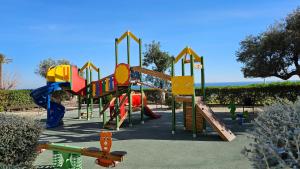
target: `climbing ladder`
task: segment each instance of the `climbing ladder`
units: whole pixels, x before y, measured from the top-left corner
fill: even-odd
[[[218,120],[214,114],[214,112],[207,106],[202,102],[198,102],[196,105],[196,112],[199,112],[210,124],[214,129],[216,131],[217,131],[221,138],[226,141],[232,141],[236,136],[222,123]]]
[[[202,132],[204,128],[205,124],[204,120],[208,121],[215,131],[217,131],[221,138],[226,141],[232,141],[236,136],[221,122],[217,118],[214,114],[210,107],[209,107],[202,101],[202,97],[196,97],[196,103],[195,107],[196,111],[196,123],[195,121],[196,127],[196,131],[198,132]],[[192,98],[189,96],[176,96],[175,100],[178,101],[183,102],[184,119],[184,123],[186,130],[191,131],[192,131],[193,128],[192,123]]]
[[[119,104],[119,110],[114,104],[114,109],[109,111],[111,111],[110,119],[105,123],[104,128],[111,129],[118,129],[123,123],[127,117],[128,115],[128,111],[126,109],[126,101],[128,98],[127,94],[123,94],[121,100]],[[109,106],[107,108],[115,102],[116,98],[113,98],[111,102],[110,100]],[[121,112],[118,112],[119,111]]]
[[[128,112],[127,112],[122,116],[121,116],[119,121],[118,122],[118,127],[117,124],[117,119],[115,114],[112,118],[108,119],[110,120],[105,124],[104,128],[109,129],[110,129],[114,130],[119,128],[123,123],[127,117],[128,116]]]

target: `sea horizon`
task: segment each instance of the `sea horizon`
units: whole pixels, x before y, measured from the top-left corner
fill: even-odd
[[[240,82],[207,82],[205,83],[205,87],[218,87],[235,86],[244,86],[254,84],[264,84],[264,83],[266,84],[276,82],[285,82],[283,81],[269,81],[263,82],[265,81],[242,81]],[[195,87],[201,87],[201,84],[199,83],[195,83]],[[287,80],[290,82],[296,82],[300,80],[298,80]],[[139,87],[137,86],[132,86],[133,89],[139,89]],[[25,89],[27,88],[17,88],[17,90],[20,90]],[[34,88],[28,88],[27,89],[31,90]],[[146,86],[145,86],[144,88],[151,88]]]

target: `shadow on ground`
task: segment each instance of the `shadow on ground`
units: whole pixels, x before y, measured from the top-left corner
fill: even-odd
[[[177,125],[175,136],[171,134],[171,113],[164,111],[155,112],[163,116],[159,119],[155,119],[155,120],[145,117],[145,123],[143,124],[140,123],[140,114],[137,112],[133,113],[132,118],[133,127],[129,127],[128,121],[124,122],[120,131],[115,131],[111,130],[113,133],[113,141],[122,140],[146,139],[153,140],[179,140],[212,141],[223,141],[214,130],[207,124],[207,128],[205,133],[199,133],[195,139],[192,138],[192,133],[189,131],[184,131],[183,126],[182,113],[180,112],[176,113]],[[109,131],[102,128],[103,123],[99,122],[99,118],[94,118],[89,121],[83,119],[79,120],[74,117],[67,117],[64,119],[65,125],[51,129],[47,129],[43,134],[40,139],[42,141],[48,141],[60,143],[77,142],[82,142],[99,141],[99,131]],[[244,132],[250,129],[253,126],[249,123],[244,123],[243,125],[239,125],[237,121],[231,120],[229,113],[216,113],[216,116],[236,135],[245,134]]]
[[[51,165],[39,165],[34,167],[36,167],[36,169],[53,169],[55,168]]]

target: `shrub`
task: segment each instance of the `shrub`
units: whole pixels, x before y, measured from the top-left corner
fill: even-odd
[[[34,103],[30,95],[31,90],[0,90],[0,111],[6,110],[10,107],[19,107],[26,106],[34,104]]]
[[[104,97],[103,98],[102,102],[104,106],[105,105],[108,104],[112,99],[113,97],[114,96],[110,94]]]
[[[265,107],[263,112],[259,113],[257,118],[253,121],[254,129],[253,134],[254,138],[254,142],[248,152],[252,152],[248,156],[257,168],[299,168],[300,166],[300,111],[300,100],[294,103],[286,101],[281,100],[276,103],[269,106]]]
[[[7,166],[12,166],[22,168],[32,168],[33,163],[37,155],[36,151],[38,143],[38,139],[42,131],[42,128],[39,122],[35,120],[29,118],[13,115],[0,113],[0,164]]]
[[[170,109],[172,106],[172,97],[170,96],[169,95],[166,99],[166,104]],[[175,101],[175,108],[177,109],[182,107],[182,103],[180,102]]]
[[[58,101],[58,102],[70,100],[72,98],[72,94],[64,90],[57,90],[59,91],[54,91],[52,94],[52,99]]]
[[[147,98],[148,103],[149,102],[156,103],[160,103],[159,101],[163,100],[161,98],[161,91],[160,91],[153,89],[145,89],[144,92]],[[139,92],[138,90],[137,92]]]

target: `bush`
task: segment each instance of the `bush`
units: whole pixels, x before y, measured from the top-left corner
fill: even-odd
[[[30,96],[31,90],[0,90],[0,111],[6,110],[10,107],[19,107],[26,106],[34,104],[34,103],[31,97]]]
[[[108,95],[104,97],[103,96],[102,104],[105,105],[107,104],[112,100],[113,96],[114,95],[110,94]]]
[[[51,96],[52,96],[52,99],[59,102],[60,103],[63,101],[71,100],[71,99],[73,95],[71,93],[64,90],[56,90],[58,91],[54,91]]]
[[[300,100],[294,103],[286,101],[281,100],[276,103],[270,106],[265,107],[263,112],[259,113],[257,118],[253,121],[254,129],[253,134],[255,143],[251,144],[251,149],[247,150],[247,152],[251,152],[249,156],[251,160],[257,168],[300,168],[300,158],[299,154],[300,140]]]
[[[169,95],[166,99],[166,104],[170,109],[172,106],[172,97],[170,96]],[[175,108],[177,109],[182,107],[182,103],[180,102],[175,101]]]
[[[22,168],[32,168],[33,163],[37,155],[36,151],[38,143],[38,139],[41,134],[42,130],[41,124],[37,121],[29,118],[13,115],[5,114],[1,113],[0,116],[0,162],[2,165],[11,166]]]
[[[161,101],[161,91],[160,91],[153,89],[144,89],[144,92],[147,98],[148,103],[149,102],[156,103],[161,103],[158,101]],[[138,90],[137,92],[139,92]]]

